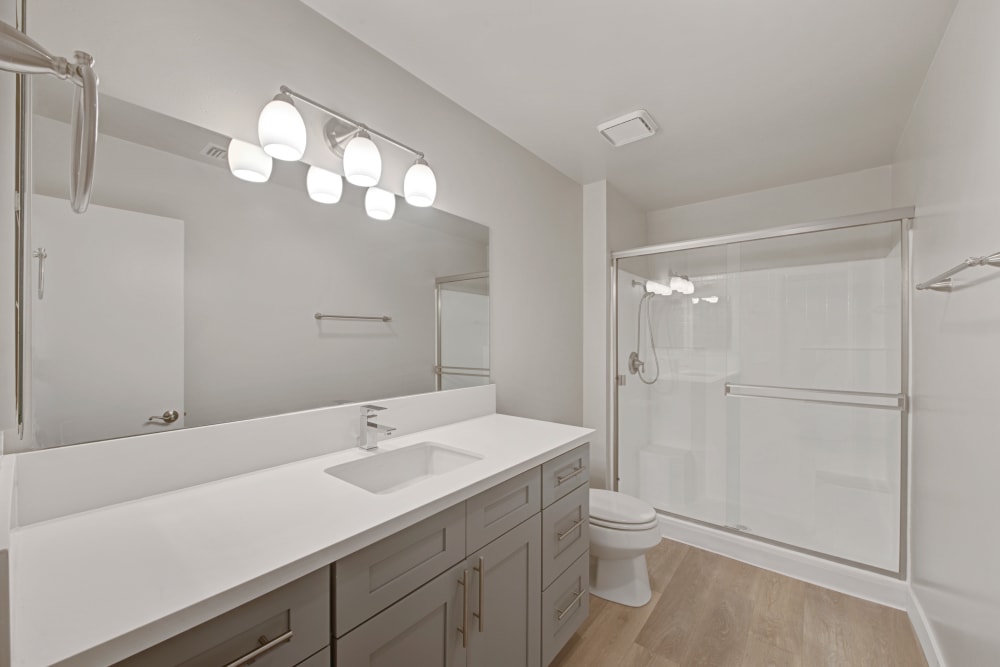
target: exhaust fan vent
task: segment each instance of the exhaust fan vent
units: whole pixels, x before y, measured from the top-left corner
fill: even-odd
[[[201,151],[201,155],[216,160],[223,161],[227,159],[227,149],[216,144],[208,143]]]
[[[613,145],[617,147],[650,137],[657,131],[658,127],[646,110],[638,110],[601,124],[596,127],[599,133]]]

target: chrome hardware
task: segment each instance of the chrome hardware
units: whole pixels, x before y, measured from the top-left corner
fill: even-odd
[[[365,321],[375,321],[388,322],[392,321],[392,317],[387,315],[371,316],[336,315],[335,315],[316,312],[313,317],[317,320],[342,320]]]
[[[478,619],[478,631],[483,633],[484,625],[484,611],[485,589],[484,573],[485,571],[484,557],[478,558],[478,564],[473,570],[478,573],[479,594],[478,613],[473,613],[473,616]]]
[[[620,386],[626,386],[626,377],[624,374],[620,374],[616,376],[617,385]]]
[[[906,411],[907,407],[906,395],[870,392],[816,389],[779,386],[738,384],[726,383],[724,387],[725,396],[733,398],[746,398],[784,400],[829,405],[900,411]]]
[[[587,591],[581,586],[581,590],[577,593],[571,602],[567,606],[560,610],[557,610],[557,621],[561,621],[577,603],[579,603]]]
[[[636,374],[640,372],[644,367],[644,363],[640,360],[637,352],[634,351],[630,353],[628,360],[628,369],[631,374]]]
[[[990,266],[1000,268],[1000,252],[988,256],[978,257],[970,257],[951,269],[925,282],[916,285],[916,290],[925,290],[929,289],[941,291],[948,291],[954,286],[950,277],[969,268],[977,266]]]
[[[462,644],[463,648],[467,648],[468,644],[467,619],[468,615],[468,571],[466,568],[463,572],[463,577],[457,581],[463,587],[462,606],[462,625],[457,629],[462,635]]]
[[[378,434],[381,433],[388,435],[394,432],[397,428],[381,425],[377,423],[378,412],[388,409],[387,408],[375,405],[363,405],[360,409],[360,427],[358,445],[361,449],[368,451],[377,449],[378,443]],[[370,433],[371,428],[374,432]]]
[[[556,486],[560,485],[573,478],[585,471],[586,467],[581,465],[580,467],[573,469],[570,473],[566,475],[558,476],[556,480]]]
[[[579,528],[588,521],[588,517],[584,517],[578,521],[573,524],[570,528],[563,532],[557,534],[558,541],[562,541],[572,533]]]
[[[259,642],[263,641],[262,645],[232,662],[228,663],[225,667],[240,667],[251,663],[258,657],[272,650],[282,644],[291,641],[294,632],[290,630],[273,640],[267,641],[265,636],[258,639]]]
[[[180,415],[177,410],[169,410],[158,416],[151,416],[147,419],[147,423],[161,422],[163,424],[170,424],[175,422],[179,419]]]
[[[40,247],[32,253],[32,257],[38,259],[38,286],[37,291],[39,300],[44,299],[45,279],[44,281],[45,275],[44,270],[47,254],[44,247]]]

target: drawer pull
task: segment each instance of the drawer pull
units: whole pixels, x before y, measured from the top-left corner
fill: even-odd
[[[588,521],[589,517],[584,517],[576,522],[567,530],[557,534],[558,541],[562,541],[572,533],[582,526],[582,525]]]
[[[232,662],[227,664],[226,667],[240,667],[249,663],[258,657],[272,650],[282,644],[291,641],[294,632],[290,630],[276,638],[263,644],[256,649],[248,653]]]
[[[485,585],[484,576],[485,568],[484,557],[478,558],[478,565],[473,569],[478,572],[479,586],[479,608],[478,613],[473,614],[478,620],[478,630],[481,634],[484,629],[484,612],[485,590]]]
[[[557,621],[561,621],[569,612],[573,607],[577,605],[585,594],[586,590],[581,587],[581,589],[575,596],[571,602],[562,610],[557,610]]]
[[[557,486],[561,485],[567,481],[575,477],[580,474],[586,470],[585,466],[581,465],[580,467],[573,469],[569,474],[557,476],[556,483]]]
[[[468,625],[467,621],[468,617],[468,571],[466,568],[463,572],[463,577],[457,581],[463,587],[462,604],[462,625],[457,629],[462,635],[462,643],[463,649],[468,647]]]

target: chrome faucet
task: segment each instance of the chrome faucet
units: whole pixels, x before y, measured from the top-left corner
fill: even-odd
[[[359,448],[367,451],[377,449],[378,445],[378,434],[381,433],[388,435],[395,431],[395,427],[384,426],[377,423],[378,416],[378,412],[385,410],[385,407],[374,405],[365,405],[360,407],[360,429],[358,443]]]

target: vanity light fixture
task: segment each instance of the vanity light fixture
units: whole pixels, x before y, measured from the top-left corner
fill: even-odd
[[[261,112],[259,130],[261,144],[268,153],[279,159],[297,160],[301,158],[306,144],[305,124],[293,103],[298,102],[308,105],[332,117],[324,129],[324,137],[329,148],[337,155],[342,155],[344,178],[353,185],[369,188],[366,198],[366,208],[371,216],[380,219],[391,219],[395,209],[395,196],[383,187],[378,187],[382,173],[382,158],[378,142],[386,143],[413,155],[416,159],[406,172],[403,183],[403,194],[408,204],[418,207],[432,206],[436,198],[437,186],[435,174],[426,161],[423,153],[325,106],[285,86],[281,86],[279,94]]]
[[[394,214],[395,210],[396,199],[394,194],[376,186],[368,188],[365,198],[365,206],[367,214],[372,218],[378,220],[390,220]]]
[[[307,134],[303,118],[294,105],[290,96],[282,92],[266,105],[260,113],[258,120],[258,134],[261,146],[268,155],[284,161],[297,161],[303,156],[307,141]]]
[[[654,281],[646,281],[644,286],[647,293],[663,296],[670,296],[673,291],[670,287]]]
[[[233,138],[230,142],[227,151],[228,163],[232,174],[242,180],[257,183],[266,182],[272,173],[273,159],[258,145]]]
[[[410,205],[418,207],[429,207],[434,203],[437,187],[435,175],[421,155],[407,171],[404,178],[404,198]]]
[[[339,202],[343,191],[343,181],[340,175],[314,165],[309,167],[307,174],[307,190],[311,199],[319,203],[332,204]]]
[[[687,295],[693,293],[694,289],[693,283],[687,278],[683,276],[671,276],[669,284],[671,290]]]
[[[343,162],[345,177],[349,183],[362,187],[369,187],[377,185],[381,177],[382,164],[380,152],[367,131],[362,127],[347,144],[344,150]]]

